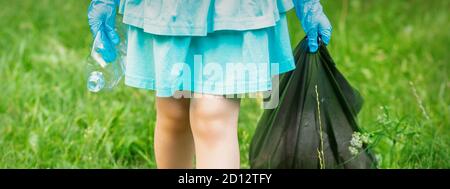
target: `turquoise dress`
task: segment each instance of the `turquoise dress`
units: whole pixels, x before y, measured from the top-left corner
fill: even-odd
[[[123,22],[129,25],[127,59],[125,84],[129,86],[156,91],[156,95],[160,97],[170,97],[177,91],[188,91],[218,95],[241,94],[272,90],[272,76],[295,69],[285,13],[294,7],[291,0],[121,0],[119,12],[123,14]]]

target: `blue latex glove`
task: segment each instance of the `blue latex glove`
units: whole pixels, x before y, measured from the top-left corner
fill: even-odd
[[[305,32],[307,35],[310,52],[316,52],[318,49],[318,38],[320,38],[326,46],[329,42],[331,37],[332,27],[328,19],[323,11],[322,5],[320,4],[320,0],[293,0],[295,7],[297,16],[299,19]]]
[[[88,12],[88,21],[92,34],[95,40],[96,35],[101,34],[101,43],[96,47],[94,47],[98,53],[100,53],[106,62],[112,62],[116,59],[117,55],[115,46],[120,42],[119,36],[115,30],[115,24],[116,10],[120,0],[92,0],[89,7]]]

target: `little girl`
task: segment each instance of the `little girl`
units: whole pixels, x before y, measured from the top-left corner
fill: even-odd
[[[129,26],[125,84],[132,87],[156,91],[156,111],[157,115],[154,142],[157,168],[192,168],[194,155],[197,168],[240,168],[237,128],[240,102],[236,95],[272,90],[272,77],[295,69],[286,20],[286,12],[295,7],[297,15],[308,38],[310,52],[315,53],[318,48],[318,37],[327,45],[331,35],[331,25],[322,10],[319,0],[92,0],[88,14],[90,28],[94,37],[99,32],[104,32],[106,37],[102,41],[105,49],[99,51],[105,59],[115,59],[114,48],[120,40],[115,30],[115,17],[117,9],[123,16],[123,22]]]

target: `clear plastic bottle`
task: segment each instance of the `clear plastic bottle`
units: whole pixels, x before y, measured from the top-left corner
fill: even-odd
[[[125,30],[123,24],[118,24],[117,31],[119,34],[121,41],[119,45],[115,46],[116,56],[115,60],[111,62],[106,62],[98,51],[98,48],[102,48],[101,41],[101,35],[106,35],[102,32],[99,32],[96,36],[92,45],[90,54],[87,59],[87,89],[91,92],[95,93],[106,90],[110,90],[117,86],[123,77],[125,72],[126,58],[126,53],[127,47],[126,43]]]

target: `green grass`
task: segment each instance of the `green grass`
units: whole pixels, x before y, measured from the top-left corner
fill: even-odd
[[[0,167],[5,168],[155,168],[152,138],[155,118],[154,93],[122,86],[116,91],[99,95],[88,93],[85,89],[84,61],[88,54],[91,39],[86,19],[87,0],[49,1],[20,0],[16,1],[0,1],[0,7],[4,7],[0,13],[0,130]],[[324,8],[334,27],[334,32],[329,49],[339,68],[363,95],[365,99],[365,105],[359,116],[360,128],[373,135],[373,147],[382,168],[450,168],[450,124],[449,63],[450,25],[447,12],[450,5],[450,0],[399,0],[395,1],[383,0],[323,0]],[[248,149],[255,124],[262,111],[257,100],[244,99],[239,121],[242,167],[248,168]],[[292,11],[289,16],[292,44],[296,44],[304,35]]]

